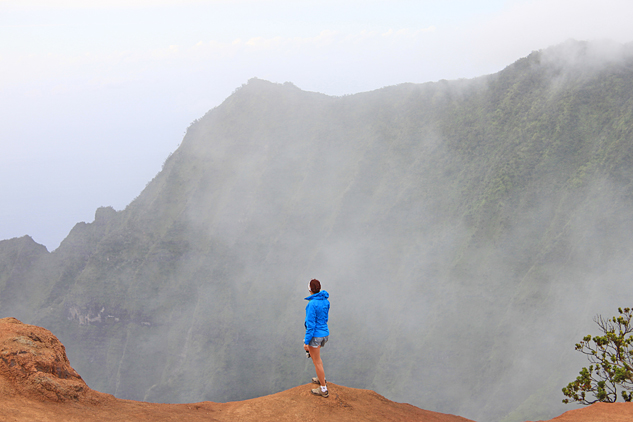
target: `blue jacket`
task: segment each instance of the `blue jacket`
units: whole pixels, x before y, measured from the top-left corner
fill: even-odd
[[[323,290],[304,299],[309,301],[306,307],[306,314],[305,323],[306,333],[305,335],[304,344],[309,344],[309,343],[313,337],[322,337],[329,336],[329,331],[327,323],[330,304],[328,300],[329,295],[326,291]]]

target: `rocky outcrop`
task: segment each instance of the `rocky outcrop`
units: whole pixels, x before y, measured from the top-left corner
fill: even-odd
[[[102,394],[95,392],[88,387],[81,377],[71,366],[66,354],[64,345],[49,331],[36,326],[25,324],[12,317],[0,319],[0,387],[3,395],[18,395],[30,397],[34,399],[54,402],[77,401],[96,402]]]

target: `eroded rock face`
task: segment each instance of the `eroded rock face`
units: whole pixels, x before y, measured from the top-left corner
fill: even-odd
[[[60,402],[71,400],[96,400],[98,394],[89,388],[78,373],[72,368],[66,354],[64,345],[51,333],[47,330],[36,326],[25,324],[15,318],[0,318],[0,376],[2,382],[0,386],[5,394],[20,394],[51,401]]]

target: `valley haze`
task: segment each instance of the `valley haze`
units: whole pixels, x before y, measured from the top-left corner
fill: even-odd
[[[178,149],[166,159],[161,171],[123,211],[101,206],[92,223],[78,223],[52,253],[28,236],[0,241],[0,317],[12,317],[50,329],[66,346],[70,360],[91,388],[123,398],[159,402],[231,401],[267,395],[304,383],[313,373],[299,346],[307,279],[318,278],[331,296],[331,338],[323,353],[328,379],[348,387],[372,389],[390,399],[475,420],[519,421],[551,418],[570,408],[561,404],[561,390],[586,362],[572,350],[574,343],[594,328],[591,319],[597,312],[607,316],[631,302],[628,286],[633,272],[633,45],[610,42],[571,41],[529,54],[494,74],[471,79],[397,85],[339,98],[254,78],[239,88],[221,104],[190,125]]]

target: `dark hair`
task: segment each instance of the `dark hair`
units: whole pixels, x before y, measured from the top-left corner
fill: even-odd
[[[321,290],[321,286],[320,282],[316,279],[312,279],[310,282],[310,290],[313,294],[317,293]]]

